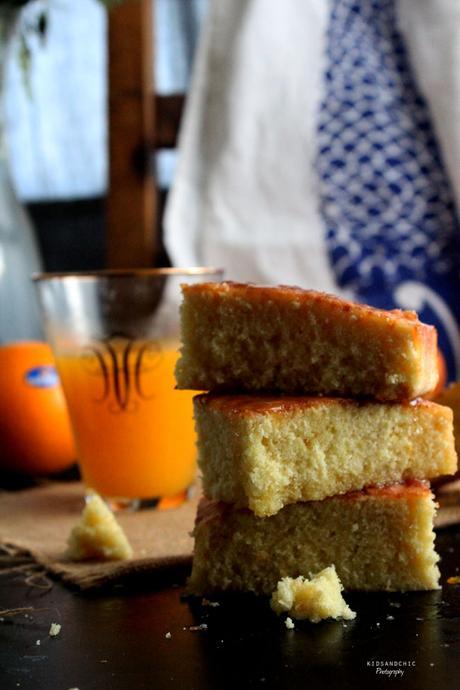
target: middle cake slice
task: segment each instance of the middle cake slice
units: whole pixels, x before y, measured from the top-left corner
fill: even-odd
[[[203,394],[194,398],[195,418],[198,437],[198,461],[203,477],[203,489],[206,496],[251,509],[258,517],[274,515],[285,505],[299,501],[317,500],[369,486],[409,479],[427,479],[454,473],[458,467],[454,444],[452,410],[425,400],[417,400],[410,403],[381,403],[322,397],[282,397]]]

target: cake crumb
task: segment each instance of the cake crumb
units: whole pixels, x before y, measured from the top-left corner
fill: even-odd
[[[349,608],[341,594],[343,588],[335,570],[335,566],[331,565],[309,579],[302,576],[295,578],[285,577],[278,582],[277,589],[273,592],[270,604],[272,609],[278,614],[286,612],[293,618],[302,619],[307,619],[315,623],[327,618],[351,620],[356,617],[356,613]]]
[[[447,583],[453,585],[460,584],[460,576],[452,576],[447,579]]]
[[[191,631],[197,631],[206,630],[208,629],[208,625],[204,623],[202,623],[202,624],[194,626],[190,626],[189,629]]]
[[[87,496],[86,504],[79,521],[72,530],[68,540],[68,547],[65,555],[69,560],[78,561],[95,558],[106,560],[121,560],[131,558],[133,554],[132,549],[124,532],[110,509],[98,494],[92,492]]]
[[[295,628],[293,620],[288,616],[285,621],[285,627],[290,630],[294,629]]]
[[[62,627],[61,624],[55,623],[51,623],[51,625],[49,631],[49,636],[54,637],[58,635],[59,635],[60,632]]]
[[[167,631],[169,632],[166,632],[165,637],[167,639],[171,639],[172,637],[172,636],[171,632]]]
[[[39,646],[41,645],[41,640],[39,639],[37,639],[35,643],[38,647]]]
[[[390,621],[394,620],[394,616],[390,615],[387,615],[386,618],[386,620]]]

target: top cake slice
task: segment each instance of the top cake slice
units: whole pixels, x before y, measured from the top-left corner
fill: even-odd
[[[182,350],[176,369],[177,386],[181,389],[260,392],[276,391],[289,394],[303,393],[374,398],[381,401],[410,400],[429,392],[435,387],[438,379],[437,354],[437,335],[434,327],[421,323],[415,313],[400,310],[384,311],[342,300],[331,295],[293,287],[265,287],[249,284],[224,282],[182,285],[183,299],[181,310]]]

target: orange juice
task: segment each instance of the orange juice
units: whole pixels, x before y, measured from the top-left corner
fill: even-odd
[[[184,491],[193,481],[195,474],[195,438],[192,414],[192,392],[175,390],[174,367],[178,356],[176,343],[163,344],[152,341],[135,341],[124,338],[113,338],[92,345],[79,352],[61,354],[56,360],[68,405],[84,480],[87,485],[105,496],[131,498],[146,498],[172,496]]]

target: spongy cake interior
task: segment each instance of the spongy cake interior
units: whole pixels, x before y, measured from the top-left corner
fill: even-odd
[[[319,571],[333,563],[345,589],[401,591],[437,588],[439,575],[434,544],[433,521],[435,506],[431,493],[427,488],[396,486],[389,489],[290,505],[270,518],[259,518],[247,510],[238,510],[225,504],[204,502],[195,529],[195,554],[189,590],[199,595],[222,590],[252,591],[261,594],[271,594],[282,577],[306,576]]]
[[[248,507],[260,516],[272,515],[288,503],[320,499],[363,487],[370,484],[383,484],[404,479],[434,477],[455,472],[457,464],[452,429],[452,415],[451,410],[427,401],[410,404],[359,403],[355,401],[330,398],[282,398],[263,396],[200,395],[195,398],[195,413],[198,435],[199,462],[206,496],[244,507]]]
[[[273,592],[270,604],[272,609],[279,614],[285,612],[297,619],[308,619],[315,623],[323,619],[328,618],[353,620],[356,616],[346,603],[341,594],[342,586],[336,572],[335,567],[332,565],[315,574],[309,579],[302,576],[295,578],[282,578],[277,585],[277,589]]]
[[[410,399],[429,390],[437,382],[436,353],[436,337],[433,329],[420,323],[414,314],[403,312],[385,312],[345,302],[332,296],[291,288],[268,289],[229,284],[184,286],[184,299],[181,309],[182,348],[176,371],[178,388],[213,390],[268,391],[327,393],[352,396],[371,395],[382,400]]]

